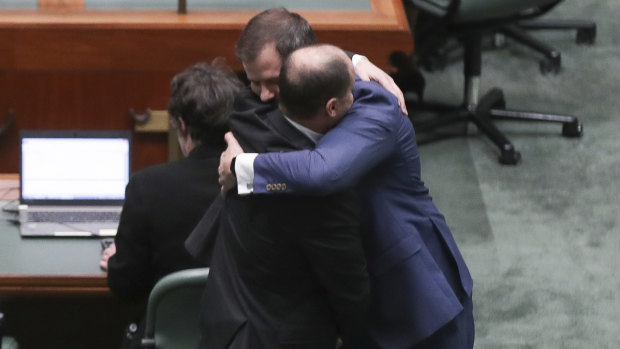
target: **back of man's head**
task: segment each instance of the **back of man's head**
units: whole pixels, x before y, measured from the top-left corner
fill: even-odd
[[[310,119],[320,114],[330,98],[342,98],[347,94],[352,82],[352,75],[349,58],[340,48],[330,45],[320,44],[303,48],[295,51],[283,62],[280,74],[279,85],[280,91],[279,104],[288,117],[299,120]]]
[[[171,95],[168,107],[168,111],[173,120],[182,119],[190,133],[190,137],[195,141],[207,144],[216,145],[225,144],[224,135],[228,130],[228,118],[233,106],[235,95],[239,92],[243,85],[234,73],[225,67],[222,61],[215,60],[213,65],[205,63],[200,63],[176,75],[171,82]]]
[[[291,12],[282,7],[265,10],[258,14],[251,19],[243,30],[238,40],[235,48],[237,56],[242,62],[250,62],[254,61],[264,46],[270,43],[275,43],[276,49],[282,60],[293,51],[298,48],[316,43],[316,38],[313,30],[309,23],[297,13]]]

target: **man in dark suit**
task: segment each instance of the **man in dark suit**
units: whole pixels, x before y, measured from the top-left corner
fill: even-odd
[[[314,46],[294,51],[283,64],[279,81],[281,110],[302,129],[316,137],[318,143],[314,150],[284,153],[256,154],[240,154],[232,167],[238,172],[250,173],[251,183],[238,182],[241,189],[251,188],[253,193],[311,193],[319,195],[355,187],[360,196],[362,225],[368,232],[366,251],[372,288],[369,333],[374,346],[387,349],[414,348],[473,348],[474,326],[472,310],[472,279],[443,216],[437,209],[420,177],[420,164],[414,130],[409,120],[401,115],[395,98],[375,83],[356,81],[351,97],[355,102],[345,117],[335,112],[340,96],[330,89],[333,73],[349,79],[350,68],[327,69],[336,65],[350,65],[343,52],[328,46]],[[223,154],[220,171],[229,168],[231,158],[243,151],[228,134],[229,150]],[[324,108],[325,100],[334,101],[332,108]]]
[[[355,347],[365,327],[369,289],[359,225],[358,207],[354,195],[349,191],[321,197],[282,197],[242,198],[233,193],[226,194],[226,199],[216,201],[185,244],[193,254],[211,260],[211,269],[203,301],[203,348],[266,349],[286,348],[331,349],[336,348],[336,339],[340,336],[345,346]],[[239,93],[230,119],[232,131],[248,149],[259,151],[286,151],[304,149],[313,143],[283,118],[274,103],[264,103],[271,81],[265,74],[257,78],[246,65],[252,88]],[[256,27],[265,28],[271,51],[279,58],[277,51],[284,55],[299,46],[316,42],[311,27],[304,19],[283,9],[267,10],[251,20],[241,37],[238,49],[248,43],[260,52],[241,55],[244,65],[255,63],[264,45],[248,38],[254,35],[259,40],[267,39],[255,31]],[[210,254],[214,236],[216,240],[212,258]],[[273,38],[279,38],[277,48]]]
[[[232,72],[206,64],[198,64],[173,77],[171,84],[171,95],[168,110],[171,117],[171,126],[177,129],[178,141],[185,158],[178,161],[157,165],[137,172],[131,178],[126,189],[126,196],[115,242],[102,253],[101,267],[108,272],[108,285],[113,293],[123,299],[145,301],[155,283],[165,275],[179,270],[204,266],[191,257],[184,248],[185,240],[219,192],[216,169],[219,162],[219,156],[224,148],[223,135],[228,129],[228,120],[234,97],[243,85]]]
[[[334,349],[338,337],[342,338],[345,346],[355,348],[365,326],[369,294],[368,279],[359,225],[358,207],[353,193],[344,192],[320,197],[286,196],[242,198],[234,193],[227,194],[218,227],[217,238],[211,261],[211,269],[203,300],[203,348],[258,349],[296,348],[319,349]],[[253,114],[246,120],[239,113],[231,122],[231,129],[249,149],[293,150],[312,145],[309,141],[299,137],[297,130],[282,120],[278,113],[266,113],[260,123],[255,123]],[[256,142],[256,133],[263,131],[264,126],[280,132]],[[298,138],[297,142],[289,143],[288,138]]]

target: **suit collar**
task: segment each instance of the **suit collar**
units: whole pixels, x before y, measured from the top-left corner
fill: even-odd
[[[203,159],[208,158],[219,157],[225,149],[225,145],[217,145],[217,146],[205,144],[198,144],[187,156],[188,159]]]
[[[283,115],[278,108],[273,108],[272,110],[262,115],[257,115],[279,135],[286,139],[294,148],[299,149],[315,148],[315,142],[305,134],[290,123]]]

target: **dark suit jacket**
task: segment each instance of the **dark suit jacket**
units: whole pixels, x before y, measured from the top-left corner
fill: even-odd
[[[435,332],[463,310],[462,301],[471,296],[473,283],[469,271],[443,216],[434,204],[427,188],[421,180],[420,163],[415,134],[410,121],[401,114],[395,97],[375,83],[357,81],[353,90],[354,104],[344,119],[321,139],[314,150],[284,153],[261,154],[254,160],[254,195],[269,192],[265,186],[275,183],[286,183],[286,192],[324,194],[356,186],[362,205],[362,225],[370,233],[366,250],[372,289],[370,335],[383,348],[409,348]]]
[[[246,349],[301,348],[315,349],[334,348],[339,333],[347,344],[359,336],[365,323],[369,290],[358,220],[358,205],[352,192],[320,197],[240,197],[233,193],[227,195],[222,212],[204,298],[203,327],[203,348],[242,348]],[[273,107],[264,105],[247,89],[236,102],[235,112],[231,117],[231,128],[244,148],[255,151],[299,149],[313,144],[302,137]],[[188,246],[196,245],[195,234],[204,236],[202,229],[214,225],[203,220],[188,242]]]
[[[219,157],[224,148],[199,145],[185,158],[175,162],[157,165],[137,172],[131,178],[126,189],[126,197],[117,234],[115,240],[117,252],[108,262],[108,283],[113,293],[123,298],[146,298],[156,282],[165,275],[179,270],[205,266],[191,257],[184,247],[185,240],[219,192],[217,168],[219,164]]]

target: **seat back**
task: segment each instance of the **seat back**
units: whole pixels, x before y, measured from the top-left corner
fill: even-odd
[[[458,8],[455,12],[452,21],[456,23],[466,23],[495,20],[500,20],[512,18],[525,18],[545,12],[549,8],[562,0],[458,0]]]
[[[201,298],[209,271],[208,267],[184,270],[170,274],[161,279],[155,286],[149,296],[145,324],[145,332],[142,341],[142,347],[161,349],[197,348],[201,337],[200,325]]]
[[[407,0],[412,4],[421,10],[437,17],[450,18],[450,22],[460,24],[503,20],[513,18],[523,18],[542,13],[562,0]]]

